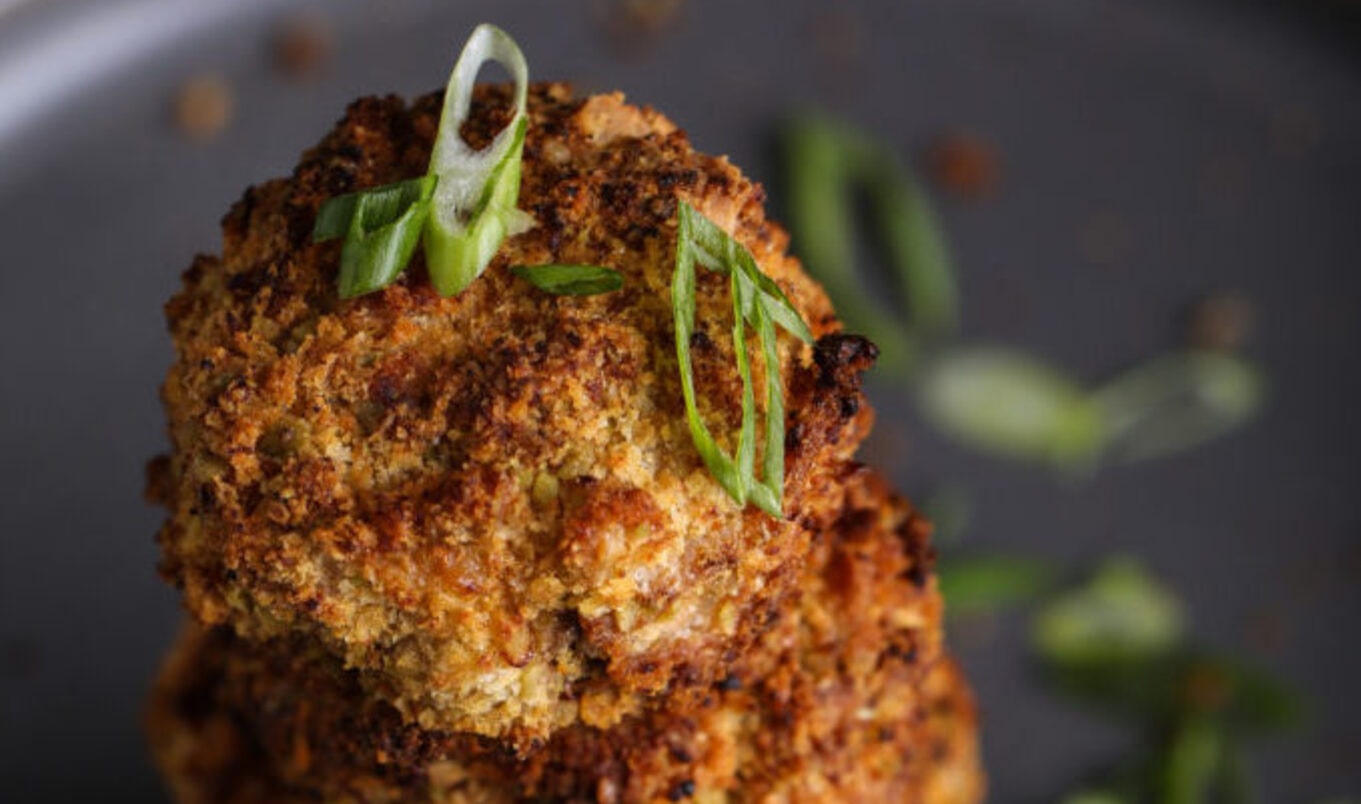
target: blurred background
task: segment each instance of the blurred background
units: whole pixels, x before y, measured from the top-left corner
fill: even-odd
[[[1051,802],[1087,789],[1118,802],[1129,775],[1156,773],[1176,751],[1186,713],[1263,712],[1221,723],[1259,801],[1315,803],[1361,796],[1361,471],[1361,14],[1353,3],[1186,0],[751,0],[574,0],[559,2],[448,0],[0,0],[0,649],[0,800],[159,800],[164,796],[146,760],[139,720],[148,682],[181,617],[173,592],[155,576],[157,512],[141,501],[144,463],[167,446],[157,389],[172,355],[161,311],[194,253],[217,250],[217,221],[248,184],[285,173],[357,95],[437,89],[473,24],[492,20],[519,39],[536,78],[570,79],[583,91],[618,89],[677,120],[700,149],[724,154],[770,188],[775,216],[786,220],[807,187],[788,158],[789,122],[814,111],[863,137],[900,166],[927,224],[948,247],[959,325],[935,341],[936,375],[876,374],[879,426],[865,454],[938,518],[941,559],[960,597],[949,627],[984,707],[984,747],[994,802]],[[988,423],[931,408],[933,386],[979,343],[1049,367],[1067,397],[1109,402],[1105,382],[1162,357],[1215,353],[1230,367],[1227,402],[1192,371],[1150,393],[1189,392],[1196,409],[1186,443],[1146,458],[1111,436],[1060,467],[1036,450],[999,449]],[[1091,694],[1062,681],[1073,646],[1048,640],[1114,555],[1136,559],[1140,581],[1129,608],[1134,632],[1163,635],[1141,662],[1179,656],[1169,712],[1111,716],[1112,693]],[[869,288],[906,281],[866,226],[859,265]],[[792,227],[794,251],[818,247],[813,224]],[[1198,681],[1213,667],[1209,704]],[[1219,790],[1202,800],[1246,801]]]

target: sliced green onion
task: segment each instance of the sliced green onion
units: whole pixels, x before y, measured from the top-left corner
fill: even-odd
[[[602,266],[567,264],[546,264],[530,266],[513,266],[511,272],[538,288],[553,295],[585,296],[607,293],[620,289],[624,283],[623,275],[617,270]]]
[[[867,336],[881,348],[876,369],[891,375],[903,375],[912,363],[917,351],[914,337],[907,328],[870,299],[856,271],[855,218],[847,184],[852,162],[835,130],[823,119],[810,117],[793,122],[786,131],[785,141],[789,190],[789,221],[795,245],[808,271],[823,285],[838,313],[848,327]]]
[[[312,234],[313,242],[322,242],[348,235],[361,193],[356,192],[334,197],[324,202],[318,213]],[[393,186],[389,185],[379,189],[387,189]]]
[[[432,282],[443,296],[458,294],[488,266],[504,240],[524,218],[517,210],[522,153],[527,124],[528,66],[522,53],[512,38],[494,25],[478,25],[463,50],[447,84],[442,116],[431,157],[430,173],[440,178],[425,229],[424,246]],[[474,152],[459,133],[468,116],[477,74],[487,61],[497,61],[509,71],[515,83],[515,116],[487,147]]]
[[[1218,726],[1207,719],[1194,718],[1182,724],[1172,738],[1163,761],[1160,783],[1162,790],[1159,799],[1167,804],[1200,804],[1214,799],[1211,795],[1218,771],[1222,763],[1225,746],[1224,734]]]
[[[780,377],[780,367],[774,317],[765,302],[758,302],[754,308],[755,325],[764,360],[764,371],[766,391],[765,434],[761,481],[750,490],[755,503],[765,511],[781,511],[784,471],[785,410]],[[795,314],[798,324],[806,330],[806,324]]]
[[[719,447],[701,416],[697,406],[690,349],[690,345],[694,330],[695,301],[695,249],[691,232],[693,215],[687,211],[688,206],[682,203],[680,210],[676,264],[672,280],[672,301],[676,340],[677,355],[688,424],[697,450],[710,473],[732,498],[742,505],[746,500],[745,484],[734,460]],[[741,318],[740,309],[736,317]]]
[[[939,589],[946,602],[947,610],[951,615],[987,612],[1003,607],[1032,601],[1048,591],[1053,585],[1055,574],[1052,567],[1042,561],[1004,556],[980,556],[942,560],[937,569]]]
[[[979,448],[1008,457],[1045,461],[1064,466],[1081,466],[1095,460],[1103,444],[1100,412],[1077,383],[1059,371],[1023,353],[996,347],[954,348],[940,355],[925,371],[918,389],[922,412],[938,429]]]
[[[779,286],[761,271],[752,254],[720,227],[696,211],[691,205],[683,201],[678,205],[681,224],[689,239],[687,246],[691,262],[697,260],[707,268],[724,276],[736,270],[759,292],[752,299],[761,305],[776,324],[805,342],[813,342],[812,334],[807,324]],[[746,308],[749,319],[752,314],[750,308]]]
[[[1087,585],[1056,598],[1038,614],[1033,623],[1032,637],[1037,650],[1044,659],[1057,665],[1090,665],[1103,663],[1144,661],[1169,654],[1180,644],[1184,634],[1182,607],[1176,596],[1152,577],[1135,560],[1118,558],[1107,562]]]
[[[1233,734],[1225,732],[1223,736],[1219,763],[1212,784],[1212,789],[1218,804],[1252,804],[1256,799],[1253,781],[1247,767],[1243,751]]]
[[[756,415],[753,384],[751,374],[745,332],[745,324],[754,305],[753,292],[749,282],[744,282],[740,271],[732,270],[730,274],[731,292],[734,316],[732,331],[735,357],[739,376],[742,383],[741,407],[742,413],[737,451],[737,468],[743,484],[743,492],[749,499],[753,483],[755,452],[755,421]],[[780,515],[778,510],[771,513]]]
[[[671,283],[677,354],[688,423],[698,452],[712,475],[740,506],[750,502],[773,516],[782,516],[784,445],[784,404],[776,336],[776,325],[808,343],[813,339],[808,326],[779,287],[761,272],[749,250],[682,200],[677,207],[679,216],[675,272]],[[733,305],[733,335],[738,373],[742,383],[742,419],[734,458],[718,445],[698,410],[690,349],[694,328],[695,304],[695,263],[729,278]],[[755,477],[755,394],[746,344],[746,327],[749,323],[756,332],[764,362],[765,438],[761,479]]]
[[[458,294],[486,268],[507,236],[527,226],[531,218],[517,209],[523,145],[527,129],[528,66],[519,48],[505,32],[485,23],[474,29],[450,77],[427,175],[422,178],[330,199],[319,212],[314,227],[314,241],[345,236],[339,282],[341,297],[348,298],[376,290],[395,280],[410,260],[418,240],[423,242],[432,283],[443,296]],[[515,83],[515,116],[484,150],[473,151],[462,139],[460,129],[468,117],[477,73],[486,61],[498,61],[510,71]]]
[[[436,181],[431,175],[329,199],[319,211],[313,234],[314,241],[322,241],[344,236],[338,285],[340,297],[348,299],[377,290],[394,281],[409,262],[419,240]]]
[[[913,367],[922,340],[952,334],[957,327],[958,303],[953,266],[938,222],[927,197],[907,167],[890,150],[841,124],[814,115],[792,121],[786,132],[791,227],[808,270],[822,282],[837,309],[847,323],[881,345],[881,369],[900,375]],[[875,237],[881,243],[894,276],[896,294],[908,317],[900,322],[869,297],[856,271],[854,192],[862,189],[868,197]]]
[[[1095,391],[1094,397],[1103,412],[1107,440],[1116,455],[1131,460],[1163,456],[1213,439],[1247,423],[1262,409],[1266,394],[1266,383],[1260,371],[1243,359],[1223,352],[1187,351],[1155,358],[1125,372]]]
[[[1236,731],[1262,733],[1283,731],[1298,725],[1304,719],[1305,707],[1296,691],[1272,676],[1231,657],[1216,655],[1197,655],[1190,658],[1183,673],[1183,695],[1185,707],[1198,713],[1213,714],[1232,726]],[[1197,699],[1193,679],[1210,679],[1217,690],[1208,702]]]
[[[906,166],[893,153],[881,147],[865,147],[861,172],[871,199],[871,211],[877,221],[876,232],[882,242],[897,279],[896,285],[900,302],[908,313],[908,321],[915,330],[930,337],[952,336],[958,328],[959,305],[953,265],[941,228],[928,197]]]
[[[1086,790],[1067,795],[1062,799],[1061,804],[1129,804],[1129,800],[1113,792],[1092,790]]]

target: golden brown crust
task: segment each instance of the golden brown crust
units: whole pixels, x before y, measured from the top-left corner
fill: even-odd
[[[961,667],[955,660],[948,658],[936,665],[928,676],[922,691],[927,699],[929,746],[931,769],[924,787],[923,800],[942,804],[965,804],[984,801],[987,785],[981,759],[978,735],[979,717],[975,701]]]
[[[507,802],[537,800],[628,802],[675,801],[881,801],[965,804],[981,800],[973,707],[958,670],[939,659],[940,600],[929,580],[930,555],[923,523],[863,470],[848,479],[843,513],[814,547],[799,599],[724,681],[605,730],[580,725],[562,730],[526,760],[485,738],[440,734],[407,724],[388,706],[365,696],[353,673],[340,670],[331,659],[304,656],[289,645],[253,646],[222,631],[189,630],[158,682],[151,720],[154,754],[181,801],[209,802],[244,801],[263,790],[274,800]]]
[[[838,480],[870,421],[858,377],[874,355],[867,342],[834,334],[838,326],[823,293],[785,253],[787,237],[762,211],[763,192],[723,159],[698,154],[668,120],[609,95],[578,100],[560,85],[538,85],[532,89],[520,204],[538,226],[509,240],[485,274],[455,299],[434,294],[419,256],[399,282],[362,299],[340,303],[334,289],[339,245],[310,243],[314,214],[325,198],[423,173],[437,121],[438,97],[361,99],[288,178],[251,188],[224,220],[223,256],[197,258],[166,310],[178,355],[163,388],[174,449],[169,464],[153,468],[152,494],[172,511],[159,536],[163,574],[182,588],[190,613],[207,624],[229,624],[246,639],[304,638],[357,667],[365,691],[393,703],[411,723],[514,739],[522,749],[575,722],[606,727],[667,689],[711,684],[763,631],[792,589],[811,539],[838,507]],[[745,243],[822,338],[814,350],[782,337],[789,429],[784,520],[734,506],[704,469],[690,441],[677,376],[669,295],[678,199],[685,199]],[[733,432],[740,417],[726,283],[700,270],[693,355],[704,415],[718,433]],[[602,297],[560,298],[537,292],[508,272],[511,263],[603,263],[625,274],[625,289]],[[482,89],[465,135],[476,146],[505,123],[504,89]]]

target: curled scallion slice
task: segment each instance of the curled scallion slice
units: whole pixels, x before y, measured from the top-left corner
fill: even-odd
[[[510,36],[495,26],[485,24],[477,26],[464,48],[448,82],[440,124],[430,161],[430,173],[439,179],[425,228],[424,243],[427,264],[433,284],[443,296],[456,295],[484,270],[512,230],[523,224],[524,216],[517,211],[522,152],[527,125],[528,66],[522,52]],[[514,115],[509,124],[482,150],[472,150],[459,133],[468,116],[477,74],[487,61],[495,61],[507,68],[515,84]]]

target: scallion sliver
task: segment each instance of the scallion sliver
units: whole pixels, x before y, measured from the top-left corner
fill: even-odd
[[[351,298],[377,290],[394,281],[409,262],[420,239],[431,197],[437,181],[434,176],[425,176],[331,199],[321,208],[314,227],[313,240],[322,241],[344,236],[337,291],[341,298]]]
[[[623,275],[617,270],[602,266],[573,264],[546,264],[542,265],[520,265],[511,267],[512,273],[545,292],[555,295],[578,296],[598,295],[620,289],[624,283]]]
[[[688,423],[694,444],[710,473],[740,506],[750,502],[773,516],[782,516],[784,445],[784,405],[776,336],[776,325],[808,343],[812,341],[812,332],[782,290],[760,270],[750,252],[726,232],[682,200],[677,207],[679,216],[675,268],[672,284],[672,300],[677,354]],[[720,447],[700,414],[697,402],[690,348],[695,326],[695,264],[729,277],[733,310],[733,339],[738,373],[742,383],[742,418],[734,457]],[[765,439],[761,478],[755,478],[755,394],[746,344],[746,326],[755,329],[764,365]]]

